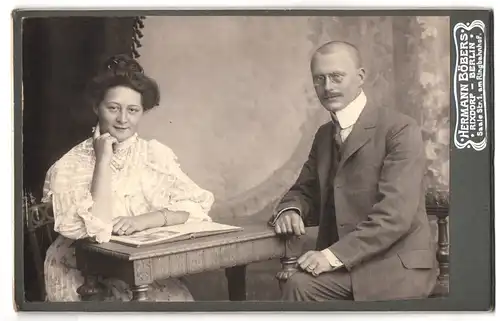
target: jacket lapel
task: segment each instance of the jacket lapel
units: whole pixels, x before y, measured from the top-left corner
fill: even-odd
[[[373,105],[367,104],[360,115],[352,130],[347,139],[342,146],[342,154],[340,162],[338,166],[337,171],[338,172],[352,155],[369,141],[373,134],[372,131],[376,126],[377,120],[377,110]]]
[[[354,153],[367,143],[372,136],[372,129],[376,128],[377,118],[377,109],[371,105],[367,104],[363,110],[354,126],[352,131],[349,135],[348,138],[342,146],[342,156],[339,164],[337,168],[337,172]],[[330,176],[333,139],[333,123],[329,122],[327,126],[319,138],[317,156],[318,154],[317,167],[321,196],[321,208],[322,210],[326,199],[327,185],[327,181]]]

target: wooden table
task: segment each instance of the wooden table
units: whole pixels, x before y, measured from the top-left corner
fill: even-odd
[[[100,293],[94,276],[99,275],[121,279],[130,285],[133,295],[133,300],[142,301],[148,300],[147,291],[150,284],[157,280],[225,268],[228,282],[229,299],[233,301],[246,300],[245,273],[245,266],[250,263],[277,258],[282,258],[285,271],[280,271],[277,276],[278,280],[285,277],[290,264],[296,262],[286,257],[286,242],[275,235],[274,231],[264,222],[252,222],[248,220],[238,220],[240,221],[222,222],[243,227],[243,230],[224,234],[140,248],[131,247],[111,242],[98,244],[87,241],[80,242],[76,248],[77,267],[82,271],[86,281],[78,290],[83,300],[91,300],[93,296]]]

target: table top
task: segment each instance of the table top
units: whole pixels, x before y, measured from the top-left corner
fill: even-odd
[[[129,261],[137,260],[147,258],[164,256],[215,247],[223,245],[234,244],[269,238],[273,238],[277,237],[273,229],[265,221],[248,218],[240,218],[236,219],[224,219],[214,220],[216,222],[238,226],[243,228],[243,230],[210,236],[205,236],[187,240],[177,241],[150,246],[140,247],[133,247],[113,242],[103,243],[100,244],[87,241],[81,242],[79,246],[86,251],[96,252],[104,254]]]

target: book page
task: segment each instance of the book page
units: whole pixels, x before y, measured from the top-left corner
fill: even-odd
[[[203,232],[218,231],[224,231],[237,230],[241,229],[240,227],[222,224],[214,222],[206,221],[200,222],[192,222],[183,224],[168,226],[167,229],[169,231],[178,233],[183,234],[187,234]]]
[[[146,244],[169,239],[179,236],[179,233],[166,230],[160,231],[151,232],[143,233],[148,230],[144,231],[125,236],[119,236],[113,235],[110,240],[114,240],[132,244]]]
[[[221,232],[227,232],[241,230],[244,228],[207,221],[202,222],[194,222],[176,225],[154,228],[135,233],[127,236],[119,236],[113,235],[111,238],[112,241],[116,241],[124,244],[137,245],[135,246],[142,245],[155,244],[168,241],[174,239],[180,238],[185,235],[203,235],[218,234]]]

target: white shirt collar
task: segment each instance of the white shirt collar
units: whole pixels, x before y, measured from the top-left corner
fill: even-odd
[[[335,115],[337,118],[342,129],[345,129],[354,125],[359,117],[366,104],[367,100],[366,96],[362,89],[360,94],[351,102],[344,108],[336,112]]]

